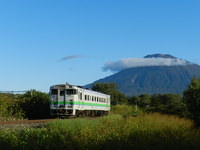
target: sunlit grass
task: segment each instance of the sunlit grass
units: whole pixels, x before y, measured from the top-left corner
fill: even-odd
[[[2,130],[0,133],[0,149],[7,147],[11,149],[34,149],[57,149],[93,149],[97,150],[104,149],[128,149],[153,150],[160,149],[164,150],[175,149],[190,149],[194,150],[199,149],[200,143],[200,130],[193,128],[193,121],[185,119],[174,116],[155,114],[146,114],[140,115],[136,117],[128,116],[125,117],[121,115],[117,114],[113,114],[103,117],[91,119],[78,118],[76,119],[67,119],[54,121],[49,123],[43,128],[34,129],[32,128],[27,128],[19,130]]]
[[[143,110],[140,108],[136,106],[128,105],[115,105],[111,107],[111,114],[115,114],[126,115],[138,115],[143,113]]]

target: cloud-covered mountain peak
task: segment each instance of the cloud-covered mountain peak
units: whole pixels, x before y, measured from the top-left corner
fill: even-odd
[[[177,58],[169,54],[151,54],[153,55],[148,55],[143,58],[166,58],[177,59]]]
[[[173,56],[168,54],[151,54],[153,55],[148,55],[143,58],[132,58],[134,57],[128,58],[123,58],[117,61],[111,61],[104,64],[103,70],[105,71],[109,70],[115,72],[116,72],[129,68],[139,67],[156,66],[182,66],[191,64],[193,64],[187,61]]]

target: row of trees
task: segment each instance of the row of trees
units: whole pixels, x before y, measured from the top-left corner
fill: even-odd
[[[196,124],[196,125],[200,126],[200,79],[196,78],[193,78],[190,85],[189,85],[187,90],[185,91],[184,92],[182,98],[180,95],[176,94],[169,94],[159,95],[161,94],[155,95],[144,95],[129,97],[127,97],[123,94],[117,90],[117,86],[113,83],[98,83],[94,85],[92,89],[98,91],[111,95],[111,103],[112,105],[119,104],[127,104],[136,105],[143,108],[147,112],[161,112],[159,113],[178,115],[184,117],[190,118],[194,120]]]
[[[166,114],[173,114],[178,115],[183,117],[187,117],[189,114],[187,110],[188,110],[185,102],[180,95],[176,94],[169,94],[159,95],[161,94],[153,95],[144,95],[129,97],[127,97],[123,94],[117,90],[117,86],[113,83],[98,83],[93,86],[93,90],[99,91],[111,95],[111,103],[112,105],[121,104],[126,104],[138,106],[138,107],[143,108],[144,111],[149,112],[158,112]]]

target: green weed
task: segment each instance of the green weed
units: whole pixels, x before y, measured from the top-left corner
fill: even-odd
[[[193,121],[184,119],[174,116],[163,115],[159,114],[146,114],[135,117],[130,116],[124,117],[121,115],[116,114],[112,114],[104,117],[89,119],[80,118],[74,119],[59,120],[48,123],[44,128],[29,128],[10,130],[4,130],[0,131],[0,149],[20,149],[24,150],[33,149],[68,149],[73,150],[86,149],[90,150],[111,149],[126,149],[149,150],[160,150],[179,149],[183,150],[188,149],[198,150],[200,145],[200,129],[193,128]]]

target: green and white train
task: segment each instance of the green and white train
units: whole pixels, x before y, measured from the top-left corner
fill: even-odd
[[[110,110],[110,95],[108,95],[98,92],[83,88],[79,86],[75,86],[67,84],[62,84],[58,85],[54,85],[50,87],[50,110],[51,115],[58,116],[100,116],[108,114]]]

